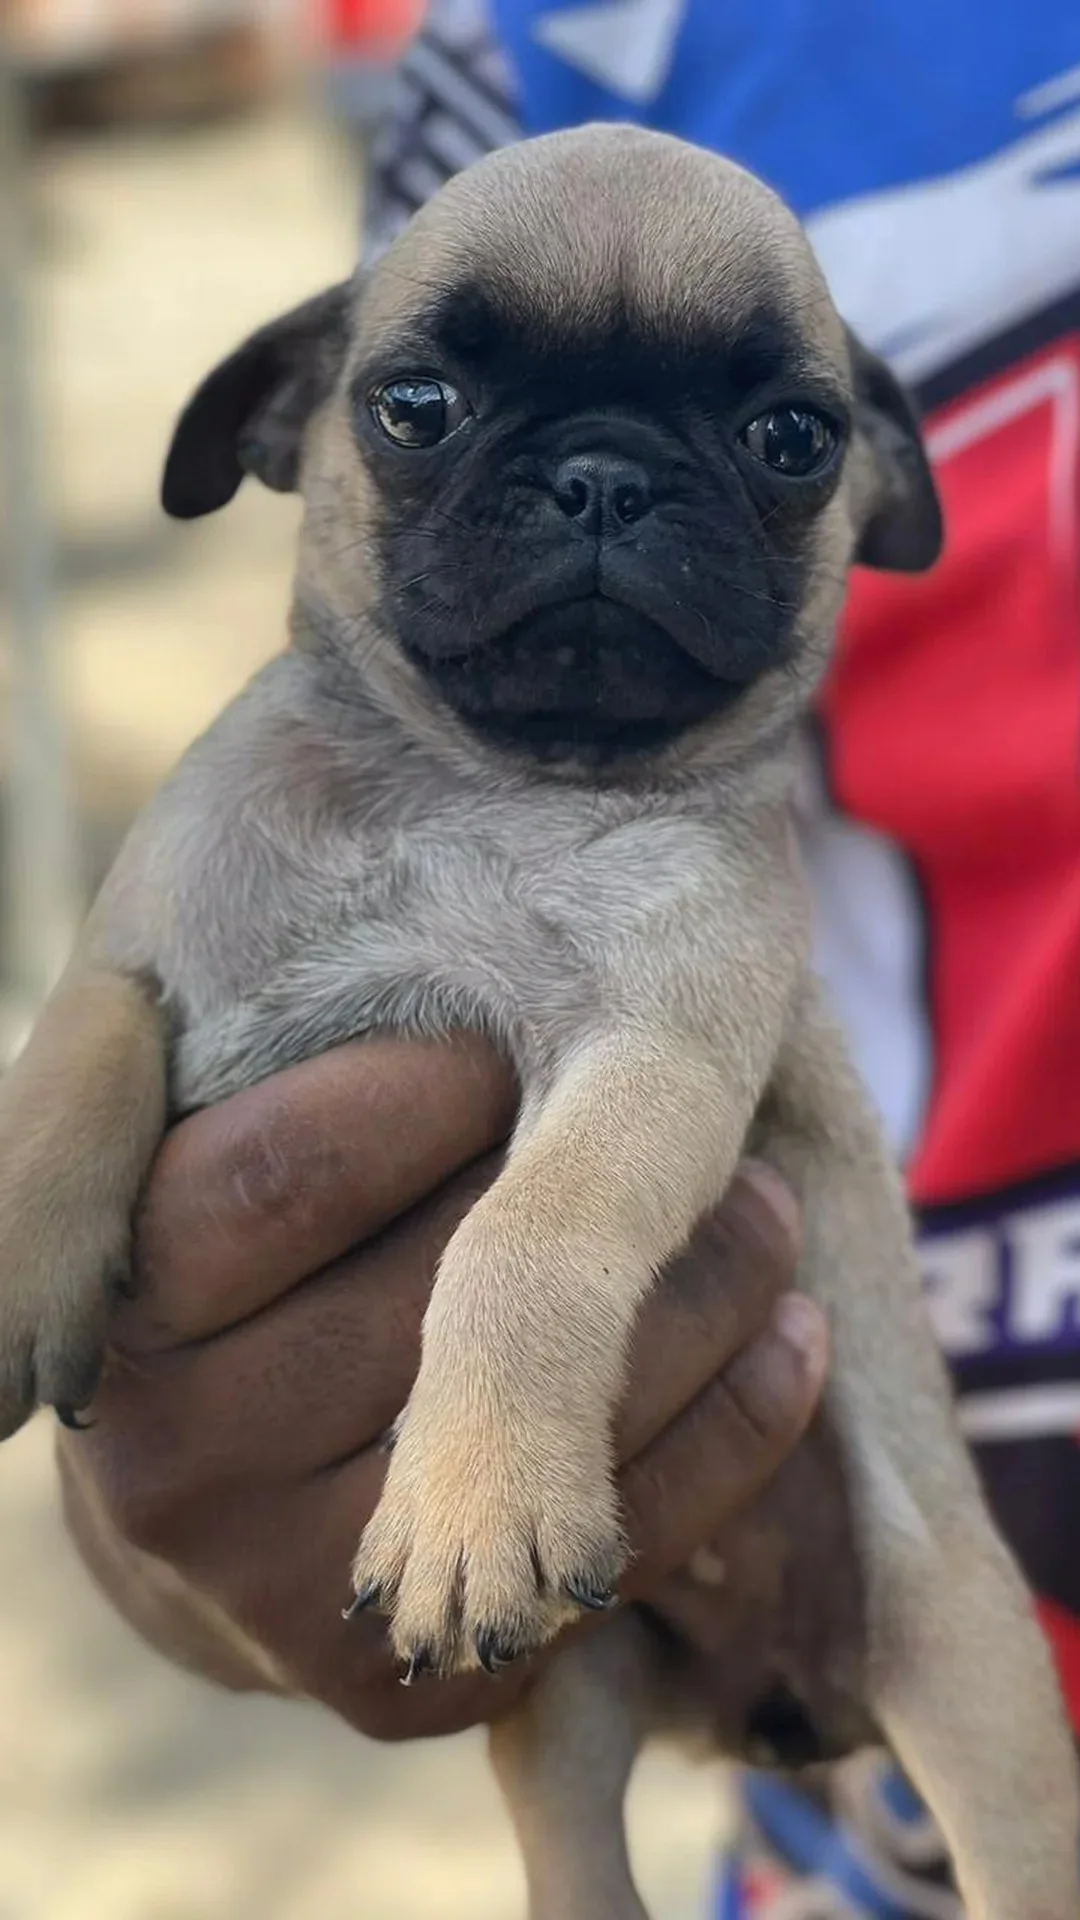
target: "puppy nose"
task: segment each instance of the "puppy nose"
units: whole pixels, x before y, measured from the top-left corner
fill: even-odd
[[[599,535],[618,532],[642,519],[650,510],[652,503],[650,484],[645,470],[634,462],[619,455],[602,453],[583,453],[566,458],[557,467],[552,482],[554,496],[562,512],[587,532]]]

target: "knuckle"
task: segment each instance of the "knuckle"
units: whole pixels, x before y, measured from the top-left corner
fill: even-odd
[[[344,1176],[341,1148],[298,1110],[295,1101],[278,1091],[259,1088],[259,1105],[223,1146],[224,1175],[229,1197],[238,1217],[279,1223],[302,1221],[316,1214],[322,1196]]]
[[[272,1219],[287,1217],[294,1211],[297,1198],[295,1155],[289,1151],[292,1131],[287,1108],[270,1113],[257,1128],[251,1128],[230,1142],[225,1170],[229,1194],[238,1215]]]
[[[794,1188],[774,1164],[756,1157],[747,1157],[741,1162],[729,1192],[740,1207],[744,1219],[748,1219],[757,1238],[770,1248],[777,1259],[789,1270],[797,1262],[802,1248],[803,1230],[801,1207]]]
[[[794,1258],[785,1247],[759,1236],[742,1215],[725,1202],[725,1208],[706,1217],[699,1224],[687,1250],[671,1269],[675,1292],[681,1310],[692,1315],[715,1336],[721,1334],[729,1351],[734,1351],[764,1324],[774,1300],[791,1281]]]
[[[758,1386],[741,1381],[729,1382],[723,1386],[727,1401],[725,1423],[731,1437],[736,1442],[740,1458],[749,1463],[755,1463],[764,1455],[774,1452],[783,1434],[783,1423],[777,1419],[777,1408],[762,1396]]]
[[[772,1169],[743,1162],[719,1207],[700,1223],[698,1243],[706,1251],[714,1267],[719,1262],[754,1281],[758,1287],[771,1284],[776,1288],[789,1285],[799,1259],[799,1220],[796,1200]]]
[[[729,1442],[749,1472],[758,1472],[783,1453],[789,1443],[793,1443],[804,1423],[800,1408],[794,1405],[791,1392],[780,1377],[765,1341],[759,1340],[741,1354],[714,1385],[713,1393],[722,1404],[722,1414]]]

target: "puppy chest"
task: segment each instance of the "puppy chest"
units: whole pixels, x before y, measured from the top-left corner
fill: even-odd
[[[276,914],[236,929],[244,968],[224,967],[212,987],[198,967],[184,993],[174,1069],[178,1103],[184,1107],[215,1099],[288,1063],[372,1030],[433,1033],[464,1027],[486,1031],[529,1073],[563,1055],[579,1038],[632,1012],[635,994],[646,977],[654,997],[673,927],[699,912],[709,890],[708,865],[694,835],[622,829],[561,847],[531,836],[520,849],[489,833],[420,835],[348,862],[339,847],[323,858],[321,875],[305,870],[302,885],[279,895]]]

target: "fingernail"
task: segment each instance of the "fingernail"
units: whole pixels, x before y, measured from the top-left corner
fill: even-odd
[[[815,1375],[823,1374],[826,1366],[828,1338],[825,1318],[820,1308],[806,1296],[795,1292],[790,1292],[781,1296],[774,1306],[772,1318],[774,1327],[786,1344],[795,1349],[808,1371]]]
[[[801,1244],[801,1218],[799,1204],[793,1191],[777,1170],[765,1161],[747,1157],[739,1163],[733,1183],[742,1182],[764,1200],[790,1240],[793,1252],[798,1252]]]

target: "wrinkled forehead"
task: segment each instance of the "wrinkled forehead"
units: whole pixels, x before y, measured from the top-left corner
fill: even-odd
[[[716,156],[647,135],[616,141],[586,134],[524,144],[458,176],[418,215],[377,269],[360,313],[364,353],[415,348],[469,361],[511,348],[516,354],[603,348],[607,340],[636,340],[648,350],[748,350],[765,359],[799,360],[843,378],[848,364],[843,330],[805,236],[791,212],[756,179]]]

